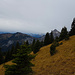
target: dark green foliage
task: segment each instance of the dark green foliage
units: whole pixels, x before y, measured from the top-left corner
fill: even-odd
[[[5,62],[6,62],[13,59],[14,57],[13,58],[12,54],[15,54],[15,48],[13,44],[10,51],[9,49],[6,53],[5,58]]]
[[[9,49],[6,53],[5,58],[5,62],[9,61],[10,59],[11,61],[12,54],[11,56],[11,51]]]
[[[56,52],[56,47],[60,45],[59,42],[55,41],[54,41],[50,48],[50,52],[51,56],[55,54]]]
[[[55,40],[57,42],[59,42],[59,37],[56,37]]]
[[[18,41],[17,41],[14,52],[15,55],[17,51],[17,49],[20,49],[20,46]]]
[[[34,39],[31,45],[32,52],[34,50],[35,44],[35,39]]]
[[[40,43],[39,40],[37,40],[34,46],[33,54],[34,52],[34,54],[38,52],[41,46],[40,47]]]
[[[50,52],[51,56],[55,54],[56,53],[56,49],[55,45],[52,44],[50,48]]]
[[[59,46],[59,42],[55,41],[54,40],[53,44],[55,47]]]
[[[31,66],[32,66],[34,65],[30,62],[32,58],[35,58],[31,55],[30,54],[31,50],[30,46],[24,45],[22,45],[20,49],[17,50],[17,54],[14,54],[15,59],[12,61],[17,64],[13,65],[10,66],[8,65],[4,67],[6,68],[5,75],[27,75],[32,72]]]
[[[29,45],[28,39],[26,42],[27,45]]]
[[[75,18],[74,18],[72,23],[71,26],[71,31],[69,33],[70,36],[75,35]]]
[[[68,32],[66,27],[62,28],[61,32],[60,37],[59,36],[60,41],[64,39],[68,36]]]
[[[60,45],[64,44],[62,43],[62,42],[58,44]]]
[[[50,37],[48,31],[45,36],[44,43],[44,45],[46,45],[50,44]]]
[[[31,48],[34,54],[38,52],[41,46],[42,47],[44,44],[44,42],[42,41],[40,42],[39,40],[35,41],[35,38],[32,43]]]
[[[65,40],[69,40],[69,35],[66,35]]]
[[[1,47],[0,50],[0,63],[1,65],[4,61],[3,55],[1,51]]]
[[[50,36],[49,40],[50,38],[50,45],[54,40],[53,33],[51,32]]]
[[[14,59],[13,54],[16,54],[17,53],[17,49],[20,49],[19,41],[18,43],[17,41],[16,46],[12,45],[11,49],[6,52],[5,58],[5,62],[6,62],[13,59],[13,57]]]
[[[35,38],[32,43],[32,45],[35,45]]]
[[[10,53],[11,51],[11,55],[16,53],[16,51],[14,45],[12,45],[11,49]]]
[[[42,40],[40,43],[40,47],[43,47],[44,46],[44,42]]]
[[[6,68],[5,75],[17,75],[19,74],[15,74],[17,69],[16,66],[17,65],[5,65],[4,67]]]
[[[46,33],[45,37],[44,44],[45,45],[51,44],[54,40],[53,33],[51,32],[49,36],[49,33]]]

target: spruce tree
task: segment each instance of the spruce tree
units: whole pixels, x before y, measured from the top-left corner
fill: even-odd
[[[16,64],[12,65],[8,66],[10,65],[5,65],[6,71],[5,70],[5,75],[27,75],[32,72],[31,66],[32,66],[34,65],[30,62],[33,57],[34,56],[30,55],[30,52],[31,48],[30,47],[26,45],[22,45],[20,49],[17,50],[17,54],[14,54],[15,59],[12,61]]]
[[[29,45],[28,39],[26,42],[27,45]]]
[[[15,47],[14,54],[16,54],[17,53],[17,49],[20,49],[20,46],[18,40]]]
[[[44,45],[46,45],[50,44],[50,39],[48,31],[45,36],[44,43]]]
[[[11,56],[11,51],[9,49],[6,53],[5,57],[5,61],[3,62],[6,62],[10,60],[11,60],[12,54]]]
[[[50,52],[51,56],[55,54],[56,52],[56,48],[54,44],[52,44],[50,48]]]
[[[69,34],[71,35],[69,36],[74,35],[75,35],[75,18],[74,18],[72,23],[71,26],[71,30]]]
[[[50,45],[54,40],[53,33],[51,31],[50,38]]]
[[[11,59],[15,58],[13,56],[14,53],[15,55],[15,48],[13,44],[10,51],[10,52]]]
[[[34,46],[34,48],[33,53],[37,53],[39,50],[41,46],[40,47],[40,43],[39,40],[37,40]]]
[[[31,46],[32,52],[34,50],[35,44],[35,40],[34,38]]]
[[[66,27],[62,28],[59,39],[61,40],[65,39],[68,35],[68,32]]]
[[[1,65],[4,61],[3,60],[3,55],[0,47],[0,63]]]

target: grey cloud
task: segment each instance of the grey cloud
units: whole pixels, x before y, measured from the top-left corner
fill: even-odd
[[[34,33],[43,33],[50,32],[52,30],[56,28],[57,29],[60,31],[62,27],[66,26],[68,29],[69,31],[71,24],[71,23],[73,19],[75,16],[75,0],[0,0],[0,31],[16,32],[17,31],[25,32]]]

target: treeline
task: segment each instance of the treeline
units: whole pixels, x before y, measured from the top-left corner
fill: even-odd
[[[52,44],[50,48],[50,52],[51,56],[55,54],[56,52],[56,47],[62,44],[63,43],[59,43],[59,41],[64,40],[68,40],[69,38],[69,36],[75,35],[75,19],[74,17],[72,24],[71,23],[71,27],[70,32],[69,30],[68,32],[66,27],[62,28],[60,35],[60,36],[55,39]]]
[[[7,50],[9,51],[3,52],[2,52],[0,47],[0,63],[1,64],[13,59],[13,57],[14,59],[13,54],[16,54],[17,53],[17,49],[20,49],[20,45],[18,41],[16,44],[17,45],[12,45],[11,49]]]

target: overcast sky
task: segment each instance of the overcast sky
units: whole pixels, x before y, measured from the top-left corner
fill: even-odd
[[[62,27],[66,26],[68,29],[69,30],[70,30],[72,21],[73,21],[73,19],[75,16],[75,0],[0,0],[0,31],[5,32],[16,32],[31,33],[43,33],[50,32],[52,30],[56,29],[60,31],[62,28]]]

